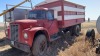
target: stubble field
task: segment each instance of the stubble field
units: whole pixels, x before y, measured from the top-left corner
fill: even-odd
[[[96,21],[90,21],[92,22],[88,22],[82,23],[82,30],[79,37],[77,37],[68,35],[67,34],[65,38],[62,38],[55,41],[51,44],[50,49],[48,52],[49,52],[49,55],[46,56],[100,56],[96,54],[95,55],[95,50],[96,46],[94,47],[90,46],[90,44],[85,42],[85,37],[86,31],[90,28],[91,28],[95,29],[96,33],[96,38],[97,40],[100,36],[100,34],[97,32],[96,27]],[[27,54],[21,51],[16,49],[13,49],[8,45],[4,43],[6,42],[2,40],[5,36],[3,29],[5,28],[2,28],[1,27],[3,27],[1,23],[0,25],[0,30],[1,30],[0,33],[0,56],[27,56]]]

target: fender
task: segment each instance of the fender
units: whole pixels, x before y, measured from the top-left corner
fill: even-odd
[[[27,41],[29,46],[31,47],[35,37],[36,32],[41,31],[39,30],[46,31],[48,35],[47,39],[48,38],[49,41],[50,37],[48,33],[49,33],[47,29],[42,27],[34,27],[32,28],[28,28],[23,31],[23,32],[28,34],[28,39],[24,40]]]

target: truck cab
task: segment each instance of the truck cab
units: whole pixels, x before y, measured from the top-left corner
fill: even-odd
[[[32,10],[28,13],[28,19],[36,19],[38,20],[41,19],[39,20],[44,19],[53,20],[54,18],[54,14],[53,10],[51,10],[47,8],[36,8]]]

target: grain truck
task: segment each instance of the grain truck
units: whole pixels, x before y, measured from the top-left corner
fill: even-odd
[[[9,24],[8,28],[7,26],[6,34],[8,43],[13,47],[26,52],[33,52],[31,53],[35,56],[41,55],[39,56],[43,55],[49,46],[49,43],[58,39],[61,38],[62,35],[66,34],[67,31],[70,31],[72,36],[73,35],[79,36],[81,29],[81,22],[82,24],[85,20],[85,6],[77,4],[64,0],[46,0],[38,4],[31,10],[26,10],[28,11],[27,16],[28,17],[20,16],[24,14],[22,13],[25,13],[25,11],[21,10],[17,12],[16,13],[16,9],[15,9],[11,12],[10,12],[6,14],[10,15],[5,17],[6,13],[4,16],[5,19],[9,21],[10,18],[13,19]]]

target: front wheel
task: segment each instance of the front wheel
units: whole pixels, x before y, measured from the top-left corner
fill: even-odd
[[[33,44],[32,51],[33,55],[36,56],[44,56],[45,52],[46,54],[47,46],[47,40],[45,35],[41,34],[42,35],[38,35],[35,40]]]

